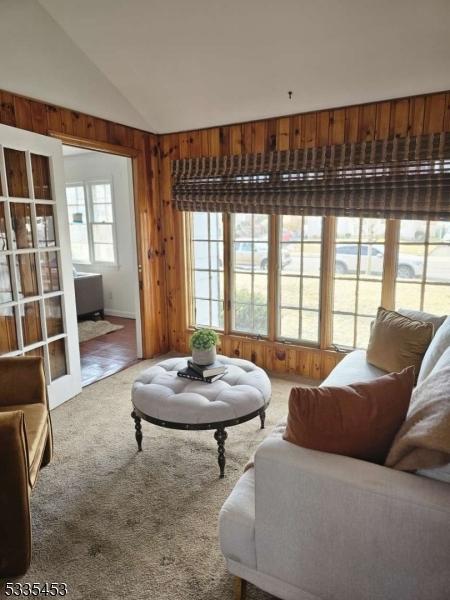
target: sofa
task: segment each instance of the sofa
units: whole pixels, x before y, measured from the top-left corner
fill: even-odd
[[[74,276],[74,284],[76,305],[77,317],[89,315],[99,314],[102,319],[104,318],[104,306],[103,283],[103,278],[101,274],[91,273],[85,273],[77,272]]]
[[[417,473],[403,472],[353,458],[301,448],[282,439],[285,426],[283,422],[263,441],[255,453],[254,466],[242,475],[221,510],[219,520],[220,544],[229,572],[236,577],[235,598],[243,598],[247,581],[283,600],[448,600],[450,596],[450,465]],[[347,355],[321,385],[336,386],[374,379],[386,373],[367,363],[365,351],[354,351]],[[427,355],[440,358],[437,369],[450,364],[450,352],[438,346],[437,334],[427,350],[419,376],[419,384]],[[450,340],[450,316],[441,327],[447,333],[439,338]]]
[[[36,483],[39,470],[51,461],[53,444],[51,424],[42,359],[31,357],[0,358],[0,577],[19,575],[26,572],[30,563],[31,555],[30,494]]]

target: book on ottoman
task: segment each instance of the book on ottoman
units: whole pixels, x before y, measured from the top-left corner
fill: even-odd
[[[208,377],[212,377],[221,374],[225,373],[225,366],[217,361],[212,364],[208,365],[199,365],[193,362],[192,360],[188,359],[188,367],[196,372],[204,378]]]
[[[211,383],[221,378],[225,374],[225,370],[221,373],[211,376],[206,377],[196,371],[189,366],[185,368],[178,371],[177,374],[179,377],[206,382],[207,383]]]

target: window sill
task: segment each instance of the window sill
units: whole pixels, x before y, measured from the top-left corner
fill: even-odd
[[[282,340],[278,339],[274,340],[269,340],[268,337],[258,337],[237,332],[230,332],[226,335],[223,330],[211,328],[223,337],[241,340],[246,342],[259,343],[269,346],[275,346],[289,348],[299,351],[303,350],[313,352],[323,353],[323,352],[342,355],[349,353],[355,350],[354,348],[345,348],[339,347],[339,350],[335,347],[321,348],[317,345],[309,345],[305,342],[297,342],[294,340]],[[190,336],[196,330],[195,326],[189,326],[186,331]]]

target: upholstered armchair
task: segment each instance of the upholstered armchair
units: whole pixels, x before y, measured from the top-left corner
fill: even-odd
[[[31,558],[31,530],[29,497],[36,482],[39,470],[51,461],[52,453],[52,430],[42,361],[41,357],[0,358],[0,576],[24,574],[28,568]]]

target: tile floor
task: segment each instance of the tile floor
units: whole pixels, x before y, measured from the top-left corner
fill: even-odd
[[[119,325],[123,325],[123,329],[98,337],[80,344],[81,371],[82,383],[83,387],[109,376],[139,361],[137,357],[135,320],[110,316],[105,316],[106,320]]]

